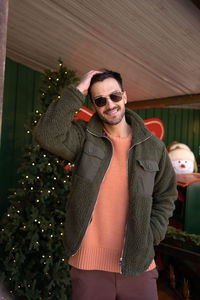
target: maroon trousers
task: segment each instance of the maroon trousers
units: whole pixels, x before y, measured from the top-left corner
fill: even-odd
[[[152,270],[135,277],[126,276],[116,273],[101,271],[90,271],[77,269],[72,266],[70,277],[71,275],[72,287],[72,300],[158,300],[157,291],[157,286],[156,282],[158,277],[158,272],[156,268]]]

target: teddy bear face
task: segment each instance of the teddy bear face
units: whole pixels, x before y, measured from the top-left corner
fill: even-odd
[[[172,160],[172,164],[175,171],[175,173],[179,174],[186,173],[193,173],[194,169],[194,161],[192,160],[183,160],[177,159],[179,160]]]

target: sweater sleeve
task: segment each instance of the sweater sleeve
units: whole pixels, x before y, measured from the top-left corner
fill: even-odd
[[[154,239],[154,244],[157,245],[164,239],[169,221],[169,218],[172,216],[175,205],[174,206],[174,201],[177,200],[177,193],[176,176],[174,170],[167,152],[165,148],[164,148],[160,162],[160,170],[157,175],[155,181],[154,191],[153,196],[153,202],[151,216],[151,227]]]
[[[82,146],[85,138],[85,122],[81,120],[73,121],[75,112],[79,110],[84,101],[84,97],[82,93],[71,84],[64,92],[60,100],[55,100],[50,104],[46,113],[42,115],[34,131],[34,138],[39,145],[43,148],[73,163]]]

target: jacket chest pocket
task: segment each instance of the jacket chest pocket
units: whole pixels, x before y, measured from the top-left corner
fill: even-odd
[[[140,193],[145,194],[152,195],[154,187],[154,183],[156,172],[159,171],[159,167],[157,162],[156,161],[146,160],[137,160],[137,192]]]
[[[90,141],[86,141],[84,145],[83,151],[81,156],[79,165],[77,171],[77,175],[81,176],[87,179],[92,181],[94,179],[98,172],[100,168],[102,161],[104,157],[104,151],[100,148],[91,142]]]

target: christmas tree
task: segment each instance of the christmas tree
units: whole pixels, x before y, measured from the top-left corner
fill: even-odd
[[[57,299],[62,300],[70,299],[70,288],[69,267],[66,260],[65,253],[62,242],[63,228],[63,224],[65,216],[65,208],[70,186],[71,170],[72,166],[67,162],[43,149],[34,142],[26,147],[23,162],[19,171],[21,179],[20,182],[21,187],[18,189],[9,197],[10,205],[5,215],[0,222],[0,276],[1,284],[8,292],[11,298],[18,299],[36,300],[38,299],[53,300]],[[46,110],[51,101],[56,98],[60,98],[63,90],[70,84],[75,83],[78,79],[73,71],[69,70],[63,66],[62,61],[59,60],[59,67],[58,71],[46,70],[41,81],[40,100],[39,107],[33,114],[32,128],[27,129],[27,134],[31,134],[40,117]]]

